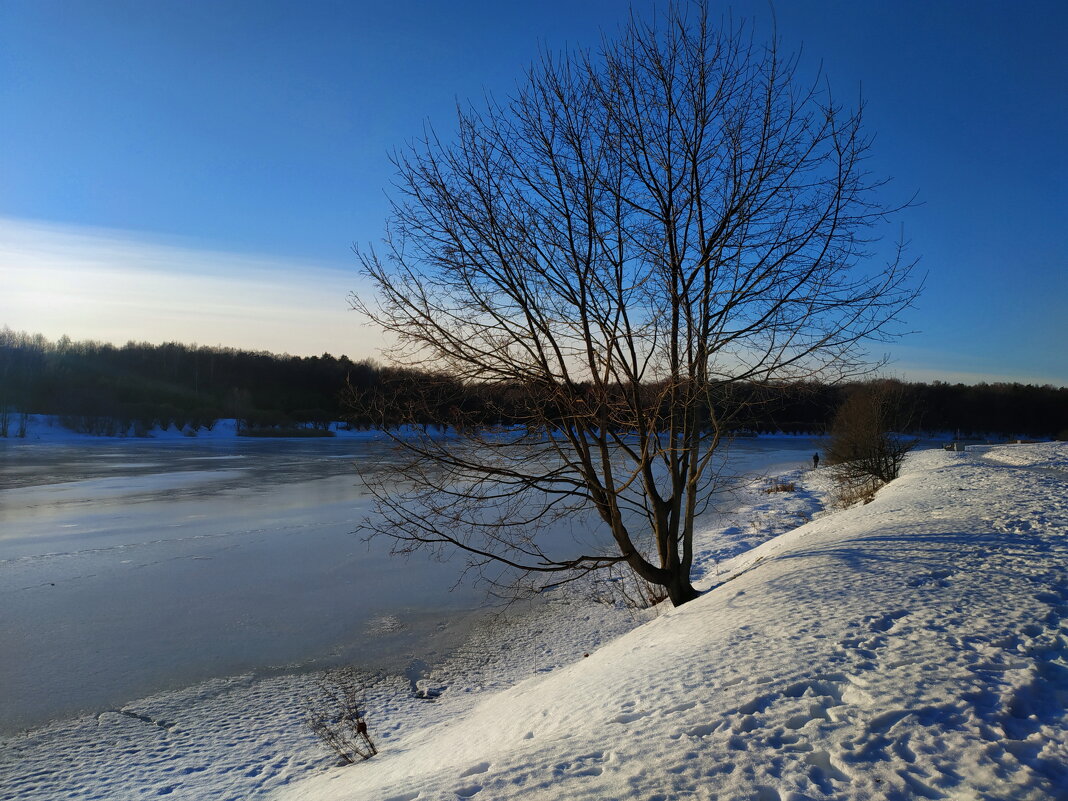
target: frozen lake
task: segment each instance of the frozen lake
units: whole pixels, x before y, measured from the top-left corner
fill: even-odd
[[[420,556],[390,558],[386,541],[368,544],[352,532],[368,507],[354,464],[375,470],[392,458],[389,444],[371,440],[90,440],[59,444],[0,440],[0,732],[10,732],[80,712],[112,708],[149,693],[247,671],[302,670],[343,662],[396,670],[415,658],[432,659],[460,641],[484,597],[482,589],[455,585],[459,567]],[[734,471],[760,471],[801,467],[816,447],[811,439],[739,440],[730,457]]]

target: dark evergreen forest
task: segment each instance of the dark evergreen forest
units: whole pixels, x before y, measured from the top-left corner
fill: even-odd
[[[505,424],[522,419],[526,395],[520,387],[464,385],[445,376],[327,355],[304,357],[171,343],[159,345],[131,342],[122,346],[90,341],[57,340],[0,329],[0,422],[24,412],[57,416],[62,424],[84,433],[144,435],[154,427],[211,428],[219,418],[237,418],[244,433],[327,433],[333,420],[360,428],[409,422],[440,425]],[[905,416],[913,433],[959,432],[963,436],[1068,437],[1068,388],[1002,383],[967,385],[936,382],[900,384]],[[756,401],[744,428],[752,432],[825,433],[852,385],[793,384],[750,388]],[[14,436],[18,426],[0,425],[0,433]]]

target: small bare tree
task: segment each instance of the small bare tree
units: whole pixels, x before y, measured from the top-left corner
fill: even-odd
[[[900,383],[888,380],[868,382],[852,388],[837,411],[831,429],[831,437],[827,452],[828,463],[836,467],[836,475],[843,497],[871,497],[880,486],[897,478],[906,455],[915,445],[917,441],[903,435],[911,416],[905,406],[903,389]]]
[[[710,499],[728,440],[767,383],[857,375],[870,367],[861,345],[893,334],[889,327],[917,293],[900,246],[891,262],[862,271],[874,227],[892,212],[876,198],[882,184],[863,168],[870,144],[859,107],[850,111],[835,101],[821,79],[802,86],[795,59],[756,43],[745,25],[715,28],[704,10],[673,8],[653,23],[632,16],[623,30],[596,53],[545,54],[510,100],[460,111],[456,138],[443,141],[434,133],[395,156],[399,187],[383,251],[356,249],[377,296],[353,299],[353,305],[395,337],[397,362],[434,369],[468,392],[491,385],[511,397],[506,433],[474,426],[459,397],[447,416],[456,436],[401,438],[410,460],[393,472],[368,477],[379,506],[371,528],[397,539],[398,550],[427,546],[462,549],[478,570],[502,565],[543,586],[623,563],[679,605],[697,596],[690,580],[694,520]],[[603,540],[553,536],[582,509],[598,518]],[[426,404],[409,402],[412,419],[442,405],[439,388],[426,387]]]

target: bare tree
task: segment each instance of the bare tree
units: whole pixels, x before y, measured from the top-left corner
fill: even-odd
[[[831,440],[827,449],[828,463],[838,467],[838,479],[847,491],[865,487],[873,494],[878,487],[897,478],[906,455],[917,443],[903,434],[909,423],[911,415],[905,405],[903,387],[899,382],[888,380],[870,382],[853,387],[837,411],[831,429]]]
[[[395,337],[399,362],[431,368],[469,391],[493,385],[514,397],[506,433],[474,427],[459,403],[450,411],[458,436],[403,439],[410,459],[397,474],[372,482],[381,516],[372,527],[397,539],[399,549],[456,545],[478,569],[502,564],[544,586],[623,562],[679,605],[697,596],[690,579],[694,520],[715,490],[724,447],[764,384],[800,379],[836,379],[868,370],[864,341],[894,335],[889,327],[917,292],[900,248],[891,262],[863,271],[874,227],[893,212],[876,198],[882,184],[863,168],[871,139],[863,132],[860,108],[845,109],[819,79],[801,86],[796,58],[755,42],[746,25],[714,27],[706,11],[672,8],[654,23],[632,16],[616,40],[605,40],[598,53],[545,54],[510,100],[459,110],[456,138],[443,140],[433,132],[395,156],[399,187],[383,251],[356,249],[377,297],[353,299],[353,305]],[[552,536],[581,509],[596,513],[603,541]],[[426,397],[441,407],[440,392],[428,387]]]

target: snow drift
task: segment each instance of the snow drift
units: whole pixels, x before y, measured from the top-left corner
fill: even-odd
[[[511,798],[608,799],[634,798],[757,799],[892,798],[1035,799],[1068,797],[1068,575],[1067,447],[1052,445],[1002,447],[960,454],[931,451],[914,455],[903,474],[870,504],[814,520],[723,565],[718,584],[699,600],[662,615],[561,670],[533,677],[425,727],[414,726],[383,743],[382,753],[370,762],[308,779],[278,794],[290,800]]]

